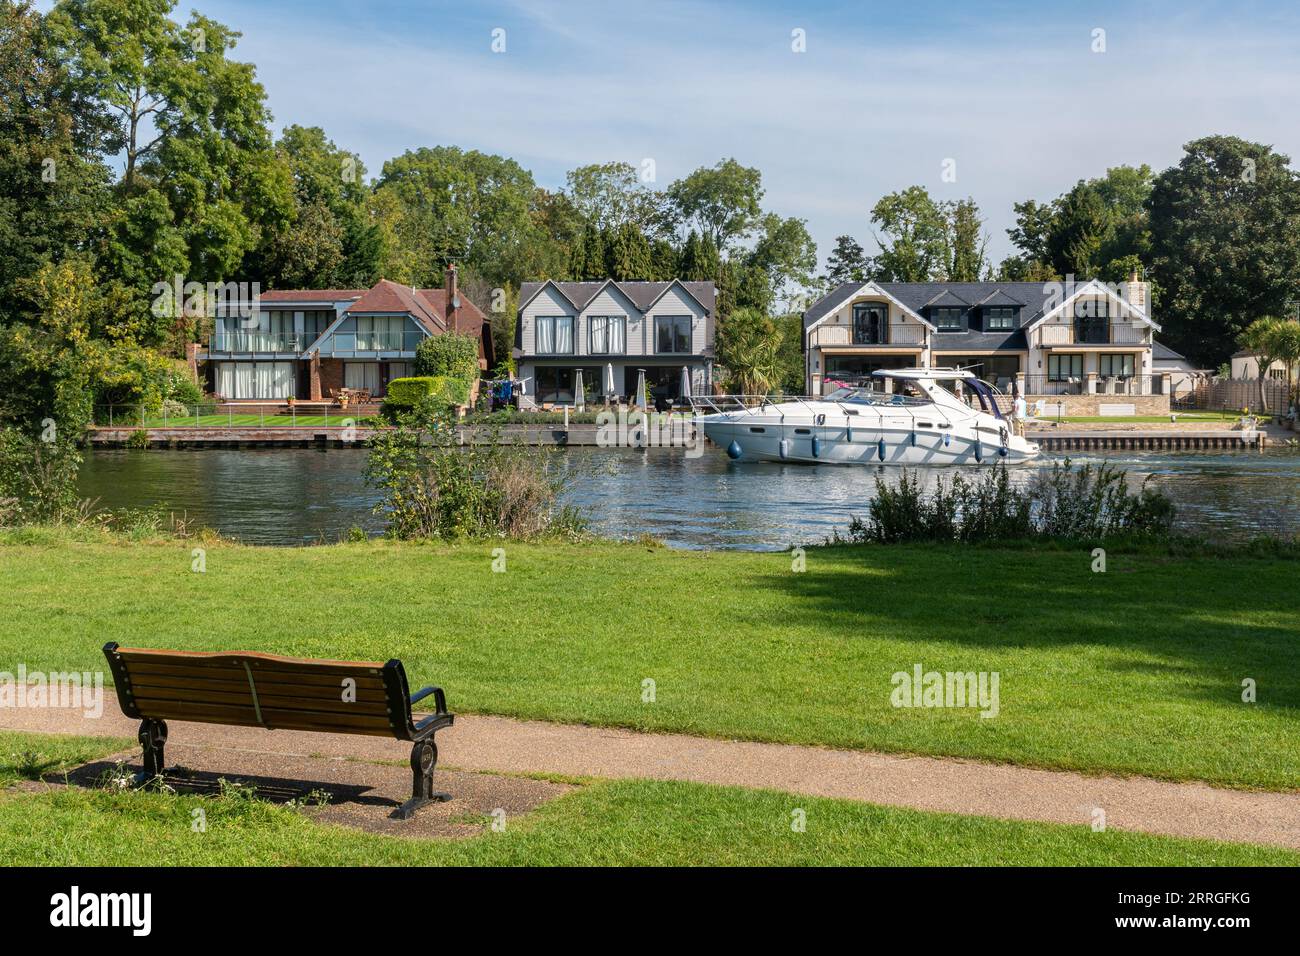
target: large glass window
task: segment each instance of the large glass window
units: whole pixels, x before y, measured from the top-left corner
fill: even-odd
[[[626,316],[593,316],[588,319],[590,331],[589,349],[592,354],[623,354],[626,350]]]
[[[216,367],[216,392],[221,397],[230,400],[283,399],[294,395],[296,388],[296,368],[294,362],[217,362]]]
[[[1015,329],[1015,307],[987,307],[984,309],[985,325],[986,331],[1009,331]]]
[[[567,405],[576,403],[576,373],[582,371],[582,392],[586,403],[596,403],[603,393],[603,369],[597,367],[576,369],[569,367],[552,367],[540,366],[535,368],[534,375],[535,396],[538,403]]]
[[[368,389],[374,397],[380,393],[380,377],[379,362],[344,362],[344,386],[349,389]]]
[[[303,335],[300,348],[306,348],[318,339],[335,319],[336,315],[335,310],[312,310],[303,312]]]
[[[888,340],[888,306],[882,303],[858,303],[853,306],[853,344],[885,344]]]
[[[571,316],[538,316],[536,320],[536,335],[535,348],[536,354],[571,354],[574,350],[573,328],[575,319]]]
[[[1104,354],[1099,356],[1099,374],[1103,377],[1121,377],[1126,378],[1134,376],[1135,367],[1134,360],[1135,356],[1131,354]]]
[[[1083,373],[1083,356],[1078,354],[1053,354],[1048,356],[1048,377],[1050,381],[1068,381],[1074,379],[1082,379]]]
[[[691,316],[661,316],[655,318],[655,351],[661,354],[689,354],[691,350]]]
[[[356,351],[400,351],[404,349],[405,335],[408,320],[404,317],[370,316],[358,316],[356,320]],[[409,348],[414,349],[414,343]]]
[[[931,310],[931,316],[934,324],[939,331],[962,331],[962,309],[955,307],[938,307]]]

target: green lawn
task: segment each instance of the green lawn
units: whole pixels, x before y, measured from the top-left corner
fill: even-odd
[[[492,573],[492,545],[396,545],[379,542],[293,549],[207,544],[206,573],[191,572],[193,541],[150,544],[80,543],[34,533],[35,544],[0,544],[5,627],[0,628],[0,670],[103,668],[103,642],[186,649],[267,651],[314,657],[404,660],[413,681],[444,685],[453,710],[731,737],[958,756],[1095,772],[1130,773],[1269,789],[1300,788],[1299,562],[1284,560],[1110,554],[1107,574],[1092,574],[1089,552],[917,547],[811,549],[805,573],[793,573],[788,555],[684,552],[627,544],[506,544],[506,573]],[[1001,714],[982,720],[974,709],[896,709],[890,704],[891,676],[918,663],[937,671],[998,671]],[[1243,703],[1241,685],[1248,677],[1257,685],[1258,703]],[[654,680],[655,701],[642,702],[644,680]]]
[[[465,840],[430,841],[379,836],[314,822],[299,811],[237,796],[209,797],[70,789],[44,793],[0,792],[0,862],[16,865],[267,865],[496,865],[1265,865],[1300,866],[1300,854],[1278,849],[1109,831],[1095,834],[1089,827],[1004,821],[883,807],[772,792],[668,782],[592,782],[527,816],[507,821],[506,829]],[[14,739],[22,735],[0,734],[0,780],[11,780],[25,769],[6,756],[10,748],[61,755],[67,765],[119,750],[125,741]],[[192,810],[205,809],[206,832],[194,833]],[[804,810],[804,832],[793,829],[794,810]]]
[[[340,409],[329,414],[299,414],[295,416],[283,413],[271,414],[201,414],[197,416],[171,417],[156,416],[145,419],[141,426],[150,428],[215,427],[344,427],[348,422],[359,427],[379,423],[375,417],[350,415],[346,409]]]
[[[1169,414],[1163,415],[1106,416],[1073,416],[1057,419],[1051,416],[1043,416],[1042,421],[1061,421],[1069,423],[1156,423],[1171,424]],[[1197,411],[1193,412],[1176,412],[1177,421],[1187,423],[1209,423],[1238,422],[1242,416],[1240,412]]]

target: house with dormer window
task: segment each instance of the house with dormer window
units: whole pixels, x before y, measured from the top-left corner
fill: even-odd
[[[1135,277],[1115,288],[1094,280],[1077,284],[1000,282],[844,283],[810,306],[804,314],[804,350],[808,393],[820,396],[844,384],[880,386],[871,374],[879,369],[905,367],[956,367],[969,369],[1007,394],[1015,387],[1029,397],[1047,396],[1093,414],[1102,403],[1167,409],[1169,387],[1164,374],[1153,367],[1154,336],[1160,328],[1149,313],[1149,286]]]
[[[486,371],[495,361],[490,326],[482,310],[459,293],[456,266],[449,265],[443,289],[419,289],[382,279],[370,289],[340,290],[277,290],[261,293],[253,303],[229,302],[214,319],[214,330],[205,347],[195,347],[190,361],[209,392],[227,401],[330,400],[343,388],[368,391],[373,398],[384,397],[389,380],[412,375],[416,348],[423,339],[453,330],[479,339],[479,368]]]
[[[680,402],[684,383],[689,383],[690,394],[705,394],[713,387],[715,287],[711,282],[643,281],[558,282],[552,280],[522,283],[515,342],[517,377],[525,383],[521,408],[578,404],[580,396],[585,404],[633,397],[642,375],[655,401]]]

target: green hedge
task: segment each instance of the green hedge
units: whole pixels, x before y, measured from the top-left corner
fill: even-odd
[[[384,405],[387,410],[402,410],[411,408],[427,397],[434,397],[448,407],[464,406],[469,403],[470,386],[462,380],[449,376],[418,376],[393,379],[388,383],[387,394]]]

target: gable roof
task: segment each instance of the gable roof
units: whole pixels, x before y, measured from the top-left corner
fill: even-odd
[[[1153,360],[1172,361],[1187,361],[1186,357],[1170,348],[1157,340],[1153,340],[1153,347],[1152,356]]]
[[[957,307],[962,308],[969,307],[971,303],[957,295],[949,288],[945,288],[925,303],[925,307]]]
[[[804,325],[807,330],[860,294],[870,294],[873,289],[899,303],[912,314],[920,318],[925,308],[957,300],[978,305],[1008,305],[1022,309],[1018,329],[1002,332],[947,332],[938,347],[945,351],[964,348],[1024,350],[1027,346],[1024,333],[1084,293],[1103,292],[1121,302],[1125,301],[1096,281],[1078,284],[1065,300],[1061,301],[1062,283],[1038,282],[916,282],[843,283],[811,305],[804,313]],[[1159,326],[1138,307],[1124,302],[1134,316],[1158,330]]]
[[[606,280],[574,282],[549,280],[542,282],[525,282],[521,284],[519,312],[523,309],[547,287],[553,288],[580,313],[608,286],[614,286],[642,312],[647,312],[674,286],[680,288],[699,304],[707,313],[712,314],[715,308],[716,292],[715,284],[711,282],[673,280],[665,281],[618,281]]]

